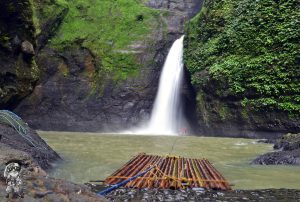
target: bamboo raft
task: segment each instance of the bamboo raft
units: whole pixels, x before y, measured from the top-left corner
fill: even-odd
[[[122,182],[148,169],[152,166],[155,167],[142,176],[135,179],[125,184],[125,187],[136,188],[140,189],[143,188],[154,188],[171,189],[200,188],[226,190],[231,190],[229,183],[212,165],[207,159],[194,159],[172,156],[163,157],[154,155],[148,155],[141,153],[133,158],[113,174],[105,179],[104,184],[109,185],[114,185]]]

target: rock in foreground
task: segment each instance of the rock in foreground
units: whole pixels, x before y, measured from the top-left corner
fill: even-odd
[[[56,202],[61,201],[84,202],[95,202],[108,201],[103,197],[98,197],[95,193],[91,192],[87,186],[75,184],[64,180],[55,179],[32,172],[27,172],[23,178],[25,185],[25,192],[24,197],[21,201],[39,202],[42,201]],[[4,180],[0,180],[0,201],[6,201],[5,196],[6,192],[5,191],[6,185]]]
[[[34,142],[36,146],[33,146],[31,142],[30,142],[11,127],[7,125],[0,124],[0,137],[1,135],[0,142],[0,163],[2,166],[5,161],[11,159],[15,159],[21,161],[21,163],[25,165],[35,163],[43,169],[47,169],[51,167],[51,163],[55,161],[60,159],[59,155],[50,147],[46,143],[43,139],[41,139],[37,133],[33,130],[28,127],[27,132],[28,137]],[[32,160],[29,164],[28,162]]]
[[[199,188],[190,189],[184,190],[173,190],[151,189],[144,189],[140,190],[125,188],[121,188],[112,192],[106,196],[109,200],[114,201],[129,201],[133,202],[142,201],[170,201],[174,202],[185,201],[207,201],[211,202],[220,201],[277,201],[300,201],[300,190],[284,189],[274,189],[252,190],[242,190],[224,191],[206,190]]]
[[[63,180],[56,179],[48,177],[44,169],[50,169],[52,163],[60,159],[59,155],[42,140],[36,132],[28,127],[27,132],[28,139],[24,138],[23,136],[19,134],[11,127],[7,125],[0,124],[0,197],[0,201],[7,201],[5,197],[6,193],[5,189],[7,188],[6,180],[3,175],[5,167],[8,162],[17,162],[21,164],[22,168],[20,174],[23,181],[24,198],[20,201],[79,201],[89,202],[92,201],[106,201],[103,197],[99,197],[95,193],[91,192],[89,187],[83,185],[79,185]],[[27,140],[31,140],[35,143],[33,144]]]

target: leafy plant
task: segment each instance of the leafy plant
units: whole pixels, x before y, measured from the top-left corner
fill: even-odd
[[[300,88],[300,34],[299,30],[300,24],[300,6],[297,0],[260,0],[256,1],[248,0],[222,0],[218,1],[206,0],[202,11],[186,26],[185,51],[184,55],[185,63],[192,74],[192,81],[195,86],[202,88],[210,83],[214,83],[216,87],[221,87],[223,93],[218,97],[230,97],[231,99],[240,100],[242,106],[255,108],[257,110],[274,110],[285,111],[300,115],[300,104],[299,100]],[[204,71],[209,73],[205,75],[208,79],[199,78],[199,73]]]

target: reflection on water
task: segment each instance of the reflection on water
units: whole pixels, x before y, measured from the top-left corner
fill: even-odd
[[[173,148],[172,154],[182,156],[193,158],[208,158],[224,176],[233,184],[235,189],[270,188],[300,188],[300,167],[290,166],[266,166],[250,165],[249,162],[257,156],[266,152],[272,151],[272,145],[268,144],[257,144],[255,140],[247,139],[219,138],[208,137],[174,136],[148,136],[126,135],[92,134],[94,133],[66,133],[40,132],[40,134],[47,142],[51,146],[65,159],[65,162],[59,165],[50,175],[80,183],[87,182],[91,180],[99,180],[104,179],[134,156],[141,152],[162,155],[169,154]]]

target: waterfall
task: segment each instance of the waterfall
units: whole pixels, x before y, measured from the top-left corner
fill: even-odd
[[[184,36],[180,37],[182,38],[176,40],[173,44],[169,52],[164,65],[162,71],[160,78],[158,91],[156,97],[150,120],[148,124],[144,129],[139,131],[140,133],[149,134],[158,134],[173,135],[179,133],[179,128],[183,127],[181,124],[182,116],[180,102],[180,92],[182,84],[183,76],[183,42]]]

